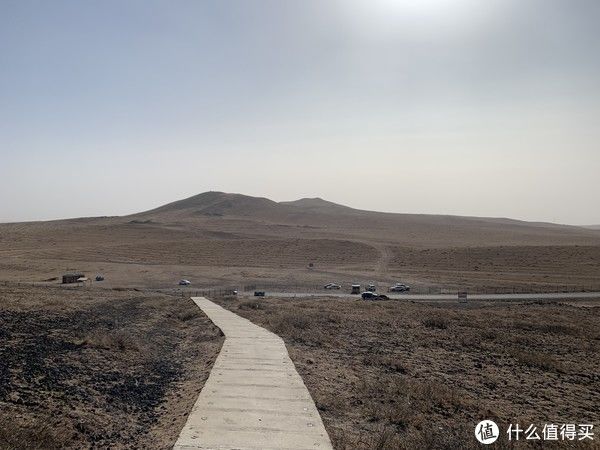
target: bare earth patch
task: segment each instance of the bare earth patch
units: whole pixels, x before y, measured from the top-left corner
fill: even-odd
[[[50,288],[17,287],[0,285],[0,449],[31,448],[170,448],[174,443],[212,367],[223,341],[220,331],[211,322],[189,299],[125,290],[93,290]]]
[[[422,304],[395,301],[381,302],[324,298],[318,299],[219,300],[222,305],[281,336],[285,341],[294,362],[316,402],[335,447],[341,449],[480,448],[474,436],[475,425],[482,419],[495,419],[503,433],[495,448],[509,447],[505,432],[509,424],[588,423],[600,425],[600,306],[582,307],[559,303],[514,303]],[[597,448],[598,439],[590,446],[589,441],[581,448]],[[571,443],[576,448],[582,443]]]
[[[499,219],[432,215],[390,214],[356,210],[317,199],[278,203],[266,199],[216,192],[208,192],[149,211],[125,217],[101,217],[39,222],[0,224],[0,280],[38,283],[59,278],[66,266],[90,276],[105,275],[104,287],[173,288],[181,277],[190,280],[194,287],[209,288],[255,285],[268,291],[270,286],[302,287],[298,291],[336,281],[348,290],[351,284],[374,282],[381,288],[400,281],[411,285],[413,292],[431,293],[446,289],[494,292],[600,291],[600,230]]]

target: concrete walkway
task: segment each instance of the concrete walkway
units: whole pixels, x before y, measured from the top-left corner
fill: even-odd
[[[250,449],[254,450],[281,449],[332,449],[331,443],[315,405],[301,378],[295,369],[282,339],[276,335],[202,297],[194,297],[193,300],[223,332],[226,338],[220,353],[209,376],[173,449]]]

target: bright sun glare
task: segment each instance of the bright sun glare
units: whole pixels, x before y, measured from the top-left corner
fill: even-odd
[[[353,21],[366,32],[373,35],[386,35],[408,30],[437,30],[443,33],[443,28],[448,25],[456,29],[465,26],[475,25],[483,19],[482,13],[489,12],[496,3],[491,0],[484,2],[472,0],[350,0],[341,3],[346,11],[350,12],[354,17]]]
[[[373,0],[369,2],[375,8],[380,8],[391,13],[403,13],[426,14],[439,12],[440,9],[451,9],[452,7],[465,2],[460,0]]]

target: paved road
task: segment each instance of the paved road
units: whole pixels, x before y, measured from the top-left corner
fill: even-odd
[[[600,292],[584,292],[580,293],[547,293],[501,294],[468,294],[468,300],[486,300],[490,301],[497,300],[511,301],[524,300],[575,300],[596,299],[600,300]],[[281,297],[285,298],[326,296],[342,298],[359,298],[359,296],[341,292],[332,291],[295,293],[285,292],[271,292],[267,291],[265,296],[274,297]],[[457,294],[398,294],[384,293],[393,299],[419,301],[457,301]]]
[[[268,331],[202,297],[193,297],[194,301],[223,332],[226,338],[220,353],[192,411],[173,449],[217,449],[264,450],[273,449],[296,450],[302,449],[331,450],[332,445],[313,401],[301,378],[295,369],[282,339]]]

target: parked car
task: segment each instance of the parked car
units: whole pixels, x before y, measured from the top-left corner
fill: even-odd
[[[259,297],[263,297],[265,296],[265,292],[263,291],[255,291],[254,294],[254,296]]]
[[[179,281],[179,285],[182,286],[187,286],[191,285],[191,282],[189,280],[183,279]]]
[[[361,296],[363,300],[389,300],[388,296],[383,294],[379,294],[379,295],[373,292],[367,291],[363,293],[362,292]]]
[[[397,284],[391,287],[390,287],[389,291],[392,292],[401,292],[410,291],[410,286],[401,283],[397,283]]]
[[[376,286],[373,284],[368,284],[366,288],[367,291],[372,292],[376,292]]]
[[[341,289],[341,286],[337,284],[333,283],[329,283],[324,286],[324,289],[329,289],[329,290],[333,289],[337,290]]]

